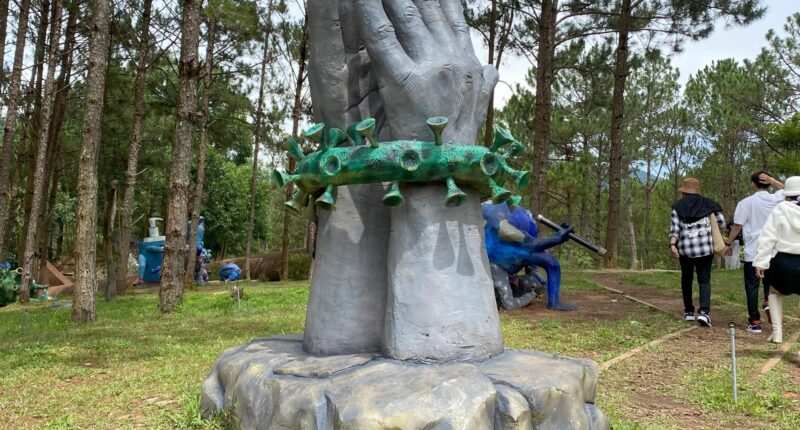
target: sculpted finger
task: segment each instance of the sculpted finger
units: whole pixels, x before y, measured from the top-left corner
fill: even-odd
[[[316,12],[308,14],[309,38],[311,52],[315,55],[324,56],[342,56],[344,52],[341,23],[339,17],[338,0],[308,0],[308,8]]]
[[[401,80],[410,76],[414,69],[414,63],[407,54],[397,38],[394,27],[388,18],[380,0],[356,0],[358,23],[359,21],[369,55],[375,69],[379,75],[397,80]]]
[[[360,33],[355,12],[355,4],[354,0],[333,0],[334,3],[338,3],[338,12],[341,25],[341,31],[344,47],[345,54],[356,54],[363,45],[363,38]],[[327,0],[316,0],[324,2]]]
[[[399,41],[411,58],[419,58],[425,51],[430,46],[434,44],[433,38],[426,26],[419,9],[411,0],[383,0],[384,8],[396,31],[396,35]]]
[[[344,110],[337,102],[345,97],[347,89],[347,73],[341,28],[336,0],[309,0],[307,5],[318,13],[310,13],[308,18],[309,34],[309,79],[311,96],[314,101],[314,119],[318,122],[322,122],[334,127],[340,127],[344,122]]]
[[[482,70],[483,80],[482,85],[479,86],[475,115],[476,123],[480,125],[484,122],[491,97],[493,97],[493,91],[498,81],[499,77],[497,70],[493,65],[484,65]],[[487,124],[490,128],[493,124]],[[476,85],[480,82],[476,81]]]
[[[481,89],[481,94],[487,98],[492,94],[497,83],[499,79],[499,75],[497,70],[492,64],[488,64],[483,66],[483,73],[484,81],[483,85]]]
[[[463,6],[461,0],[440,0],[441,8],[443,13],[456,37],[464,47],[472,51],[472,43],[470,35],[469,27],[466,22],[464,15]]]
[[[449,23],[446,19],[440,5],[439,0],[414,0],[414,1],[422,15],[424,21],[426,25],[438,42],[443,44],[444,49],[451,46],[457,41]]]

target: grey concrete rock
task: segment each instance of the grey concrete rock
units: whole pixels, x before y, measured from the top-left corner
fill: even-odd
[[[503,354],[485,361],[426,365],[383,358],[373,354],[358,354],[323,357],[312,356],[303,351],[301,338],[296,337],[263,338],[224,351],[202,386],[201,405],[204,416],[208,417],[217,412],[229,410],[236,428],[243,429],[515,429],[570,429],[601,430],[610,428],[608,418],[592,404],[597,380],[597,366],[591,362],[532,351],[507,350]]]
[[[502,385],[496,385],[497,393],[497,399],[495,421],[495,428],[500,429],[518,430],[532,429],[531,412],[529,404],[526,398],[519,392],[508,386]]]

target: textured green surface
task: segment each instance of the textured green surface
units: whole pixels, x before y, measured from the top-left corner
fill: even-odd
[[[530,172],[512,169],[505,160],[519,153],[523,146],[505,129],[496,125],[494,144],[489,148],[481,146],[442,142],[441,135],[447,124],[447,118],[437,117],[426,121],[434,135],[434,141],[402,140],[378,143],[374,137],[375,120],[370,118],[349,127],[347,133],[336,128],[330,129],[328,137],[322,143],[324,124],[316,124],[303,134],[307,139],[321,144],[321,149],[304,155],[296,139],[292,138],[288,145],[289,155],[299,160],[293,174],[277,171],[273,171],[273,179],[282,187],[294,182],[298,188],[287,206],[299,212],[313,198],[320,209],[335,210],[335,187],[342,185],[392,182],[392,187],[382,201],[389,206],[399,206],[405,203],[398,184],[406,182],[428,182],[445,181],[448,188],[444,203],[452,208],[466,202],[466,194],[459,189],[458,184],[471,186],[492,197],[496,204],[512,198],[511,192],[502,187],[506,181],[513,181],[521,189],[529,182]],[[353,146],[338,146],[353,141]]]

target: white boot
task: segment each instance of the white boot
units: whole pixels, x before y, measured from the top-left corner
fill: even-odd
[[[773,329],[772,334],[768,339],[769,342],[778,343],[782,343],[782,296],[777,294],[769,294],[768,299]]]

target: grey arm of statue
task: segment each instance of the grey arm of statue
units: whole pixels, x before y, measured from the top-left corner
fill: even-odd
[[[483,238],[483,220],[478,192],[467,190],[469,202],[457,208],[446,208],[442,200],[446,193],[444,185],[406,185],[403,190],[407,204],[392,210],[388,250],[388,290],[383,350],[388,357],[416,361],[440,361],[481,359],[500,354],[503,349],[498,316]],[[431,138],[432,134],[425,123],[427,117],[444,116],[450,118],[443,140],[464,144],[475,144],[478,132],[484,121],[489,98],[498,78],[494,67],[481,65],[472,47],[460,0],[355,0],[357,19],[384,105],[384,121],[393,139]]]
[[[337,201],[337,211],[320,211],[316,254],[304,334],[304,348],[310,353],[323,355],[381,351],[387,289],[387,246],[390,217],[389,209],[380,202],[385,191],[380,184],[339,187]],[[325,123],[327,127],[346,128],[348,124],[379,114],[383,110],[377,83],[357,31],[357,24],[353,22],[352,1],[322,0],[308,0],[310,49],[309,74],[315,121]]]

